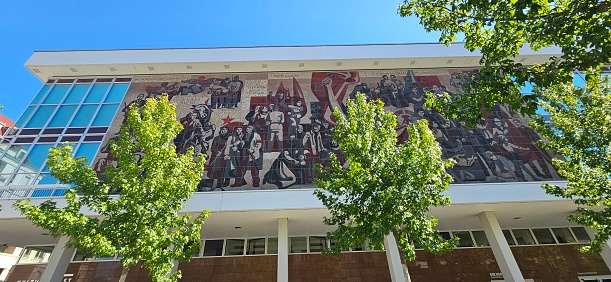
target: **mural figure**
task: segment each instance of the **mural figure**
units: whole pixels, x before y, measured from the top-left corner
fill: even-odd
[[[191,107],[192,111],[179,120],[183,126],[183,129],[177,136],[174,141],[176,147],[177,153],[184,154],[188,148],[192,147],[195,148],[196,152],[207,153],[210,147],[210,142],[215,134],[215,126],[210,122],[210,118],[213,111],[207,104],[198,104]]]
[[[230,134],[228,126],[222,126],[219,131],[219,135],[214,138],[211,144],[210,152],[208,163],[208,170],[207,177],[214,180],[214,182],[212,186],[213,190],[217,188],[224,190],[223,188],[229,186],[228,165],[230,166],[229,159],[229,140]]]
[[[274,143],[274,139],[278,141],[278,151],[282,152],[283,148],[283,134],[284,136],[283,129],[285,120],[285,116],[283,112],[280,112],[275,104],[270,104],[269,107],[270,111],[268,115],[267,113],[266,123],[269,127],[269,137],[267,147],[267,151],[272,151]]]
[[[251,171],[252,183],[253,187],[260,187],[260,182],[259,173],[263,166],[263,159],[262,140],[258,133],[255,132],[253,125],[248,125],[246,128],[246,132],[242,138],[243,140],[243,153],[245,154],[238,166],[237,177],[232,187],[240,187],[247,184],[244,178],[246,172]]]

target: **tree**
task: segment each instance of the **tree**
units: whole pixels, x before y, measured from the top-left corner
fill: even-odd
[[[583,88],[577,88],[571,85],[556,85],[538,93],[542,100],[541,105],[551,116],[548,123],[541,118],[530,124],[549,142],[540,142],[540,146],[566,157],[566,161],[556,159],[552,162],[558,169],[559,174],[567,179],[567,186],[563,187],[555,185],[543,184],[544,189],[550,194],[573,200],[579,206],[577,215],[570,215],[568,219],[590,227],[598,231],[591,245],[582,249],[600,252],[611,234],[611,91],[611,85],[608,77],[603,78],[596,76],[588,78],[588,82]]]
[[[396,118],[393,113],[385,111],[381,101],[368,102],[364,94],[358,93],[356,98],[347,102],[347,115],[345,116],[336,108],[334,112],[337,122],[333,137],[338,143],[346,162],[343,166],[335,155],[331,154],[329,166],[325,168],[317,166],[318,178],[314,181],[320,189],[316,190],[315,194],[330,211],[331,216],[324,219],[326,225],[337,226],[337,229],[328,233],[329,238],[336,243],[332,249],[326,252],[338,255],[340,251],[361,244],[368,239],[370,245],[382,249],[384,237],[393,233],[399,247],[405,274],[409,278],[405,261],[415,259],[415,244],[432,253],[438,254],[454,248],[455,242],[445,240],[432,228],[438,223],[436,219],[428,215],[431,206],[440,206],[449,204],[450,198],[442,195],[453,179],[445,170],[453,165],[453,161],[441,159],[441,150],[424,119],[408,126],[409,138],[404,144],[397,145]]]
[[[193,219],[190,214],[178,215],[200,180],[204,159],[200,156],[194,157],[193,150],[181,156],[176,154],[173,140],[182,127],[176,120],[175,105],[169,103],[167,96],[163,96],[158,99],[148,99],[142,108],[131,106],[125,122],[122,126],[117,141],[111,143],[111,152],[118,162],[116,166],[106,166],[101,180],[83,157],[73,158],[71,146],[56,147],[50,150],[47,164],[51,170],[51,174],[62,182],[71,185],[65,196],[67,207],[58,207],[56,202],[49,200],[38,206],[30,206],[29,200],[18,201],[14,206],[36,225],[46,229],[54,236],[70,236],[68,246],[99,256],[120,255],[123,269],[120,281],[125,281],[129,269],[141,261],[149,271],[152,281],[176,281],[180,276],[180,271],[170,275],[174,260],[187,261],[201,244],[200,237],[201,226],[209,214],[205,210]],[[100,216],[89,217],[79,211],[84,208],[92,211]],[[117,197],[109,195],[113,191],[121,192]]]
[[[537,108],[538,94],[530,95],[522,95],[519,90],[528,82],[544,88],[560,84],[570,84],[575,70],[588,70],[589,74],[600,74],[602,65],[611,61],[611,2],[607,0],[504,0],[494,1],[472,0],[406,0],[397,9],[401,16],[416,15],[427,31],[441,31],[440,41],[448,45],[457,38],[457,34],[463,34],[466,48],[471,51],[478,49],[482,54],[479,72],[472,74],[472,82],[466,85],[463,94],[430,102],[449,118],[458,118],[473,126],[482,117],[482,109],[489,109],[498,103],[508,104],[524,113],[533,114]],[[526,43],[535,51],[543,47],[554,46],[561,47],[562,57],[550,57],[548,62],[529,66],[523,65],[515,58]]]

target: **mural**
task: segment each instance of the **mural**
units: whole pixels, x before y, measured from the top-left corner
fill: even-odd
[[[189,147],[207,155],[206,167],[198,191],[227,190],[277,189],[309,187],[316,176],[313,164],[328,162],[332,152],[342,158],[338,145],[331,137],[336,123],[331,111],[335,108],[345,109],[346,101],[358,92],[364,93],[372,99],[381,99],[385,104],[385,108],[397,115],[399,142],[405,142],[408,124],[425,118],[442,147],[444,157],[455,159],[457,163],[450,171],[456,183],[477,182],[540,181],[560,178],[551,164],[551,155],[534,144],[541,138],[527,125],[530,119],[501,104],[494,108],[492,114],[482,119],[476,128],[468,129],[460,122],[444,118],[442,114],[424,109],[425,93],[431,92],[437,95],[459,95],[474,69],[419,69],[414,70],[307,72],[282,73],[181,75],[135,77],[125,98],[123,108],[124,114],[132,104],[142,106],[146,98],[168,93],[171,101],[177,103],[177,115],[184,128],[174,141],[179,154],[185,153]],[[105,166],[114,162],[108,150],[108,140],[115,138],[125,115],[118,114],[94,163],[95,170],[102,171]]]

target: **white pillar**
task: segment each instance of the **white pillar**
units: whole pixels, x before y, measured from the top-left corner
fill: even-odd
[[[484,211],[478,215],[480,221],[483,227],[486,236],[489,242],[498,265],[503,275],[504,281],[513,282],[523,282],[525,281],[516,261],[506,240],[496,217],[492,211]]]
[[[389,268],[391,279],[392,282],[398,282],[411,281],[409,275],[405,278],[403,266],[401,262],[400,254],[398,248],[394,235],[391,233],[384,238],[384,246]]]
[[[607,267],[611,270],[611,240],[608,240],[603,246],[603,248],[600,254],[600,255],[603,259]],[[584,227],[589,236],[592,241],[594,239],[597,232],[596,230],[588,227]]]
[[[64,247],[68,241],[69,237],[62,236],[55,247],[52,252],[45,270],[42,276],[39,281],[42,282],[53,282],[62,281],[65,273],[69,264],[75,253],[75,249],[69,248]]]
[[[277,276],[277,282],[288,282],[288,255],[289,251],[288,232],[288,218],[278,218],[278,240],[277,238],[278,245],[278,253]]]

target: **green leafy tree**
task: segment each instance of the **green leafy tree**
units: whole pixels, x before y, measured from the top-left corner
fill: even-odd
[[[324,219],[326,225],[336,226],[337,229],[328,233],[329,238],[335,242],[334,248],[325,252],[339,255],[340,251],[350,247],[357,246],[368,240],[370,245],[382,249],[384,237],[393,233],[399,247],[405,274],[408,274],[405,260],[412,260],[416,257],[414,243],[432,253],[438,254],[453,248],[456,242],[444,240],[433,228],[437,224],[437,220],[428,214],[431,206],[442,206],[450,203],[449,197],[443,195],[453,178],[445,171],[454,164],[452,160],[442,160],[440,147],[424,119],[408,126],[409,138],[404,144],[397,145],[396,117],[393,113],[385,111],[380,100],[368,102],[364,94],[358,93],[355,99],[348,100],[346,117],[336,108],[334,112],[337,122],[333,137],[338,143],[347,165],[342,165],[337,156],[332,154],[328,167],[317,166],[318,178],[314,181],[320,189],[316,190],[315,194],[330,211],[331,216]]]
[[[528,82],[540,87],[548,87],[559,84],[569,84],[576,69],[589,70],[589,74],[600,74],[602,65],[611,61],[611,2],[606,0],[501,0],[495,1],[473,0],[405,0],[397,9],[401,16],[416,16],[427,31],[441,31],[440,41],[447,45],[456,40],[457,35],[464,35],[465,47],[471,51],[479,50],[482,54],[479,72],[471,76],[472,82],[463,87],[466,93],[431,101],[435,108],[440,109],[448,118],[458,118],[473,126],[482,117],[482,109],[489,109],[497,103],[508,104],[524,113],[534,114],[537,107],[538,95],[521,95],[519,89]],[[561,48],[562,53],[561,57],[550,57],[548,62],[542,64],[524,65],[515,58],[526,43],[535,51],[543,47],[556,46]]]
[[[569,215],[569,220],[588,226],[598,231],[591,245],[582,249],[600,252],[611,234],[611,86],[608,77],[593,76],[588,78],[588,82],[584,87],[578,88],[571,85],[556,85],[538,93],[541,98],[541,105],[551,116],[549,122],[539,119],[530,124],[550,142],[540,142],[540,146],[566,157],[566,161],[556,159],[552,161],[558,169],[559,174],[566,178],[568,183],[565,187],[555,185],[543,184],[547,193],[561,197],[571,199],[579,206],[579,215]]]
[[[157,99],[148,99],[142,108],[130,107],[125,123],[121,128],[117,141],[111,143],[111,152],[118,162],[116,166],[107,166],[100,180],[84,157],[73,158],[70,145],[50,149],[48,164],[51,174],[62,182],[71,185],[65,196],[67,207],[58,207],[55,201],[49,200],[38,206],[30,206],[29,200],[18,201],[14,206],[36,225],[46,229],[54,236],[70,236],[69,246],[99,256],[120,255],[123,268],[121,280],[125,282],[129,269],[141,261],[148,270],[153,281],[176,281],[180,276],[180,272],[171,274],[174,260],[185,261],[201,246],[200,235],[201,226],[210,213],[203,211],[193,219],[190,214],[178,215],[185,203],[191,196],[200,179],[204,161],[201,156],[194,158],[193,150],[181,156],[176,154],[173,140],[182,127],[176,120],[175,105],[168,102],[167,95]],[[89,209],[100,216],[91,217],[80,213],[84,209]],[[118,196],[108,195],[114,191],[120,191]]]

